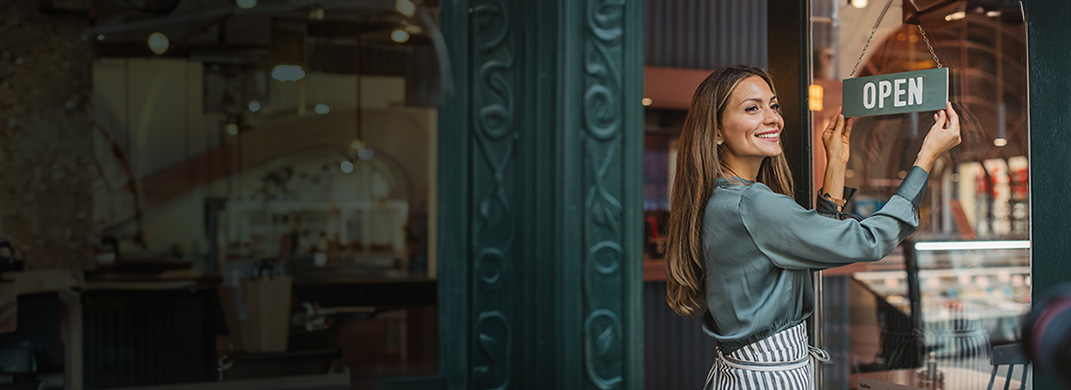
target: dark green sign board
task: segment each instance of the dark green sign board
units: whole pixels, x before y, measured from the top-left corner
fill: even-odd
[[[894,114],[944,109],[948,98],[948,68],[938,68],[925,70],[846,79],[843,81],[842,110],[844,117],[853,117]]]

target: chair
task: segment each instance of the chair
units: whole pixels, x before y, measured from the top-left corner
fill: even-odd
[[[1025,389],[1027,376],[1030,366],[1029,362],[1022,350],[1019,343],[1011,344],[993,347],[991,358],[992,367],[991,375],[987,389],[992,390],[998,370],[1001,365],[1008,365],[1008,370],[1004,379],[1004,390],[1009,390],[1012,377],[1013,377],[1015,365],[1022,365],[1022,374],[1020,382],[1020,387]]]

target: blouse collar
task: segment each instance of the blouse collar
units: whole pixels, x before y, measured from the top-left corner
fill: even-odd
[[[733,175],[732,180],[722,177],[716,178],[716,184],[719,186],[727,186],[742,185],[746,186],[750,185],[754,183],[754,181],[747,180]]]

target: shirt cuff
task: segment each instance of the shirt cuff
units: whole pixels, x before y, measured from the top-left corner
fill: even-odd
[[[816,211],[820,214],[824,214],[832,216],[839,216],[838,205],[823,196],[824,188],[820,188],[817,194],[816,201]],[[845,209],[849,203],[850,204],[851,199],[856,193],[858,189],[845,186],[843,189],[843,198],[845,201]]]
[[[928,173],[923,169],[915,165],[902,182],[896,194],[910,201],[916,209],[918,208],[926,189],[928,178]]]

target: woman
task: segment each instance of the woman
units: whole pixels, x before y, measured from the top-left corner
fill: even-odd
[[[807,210],[793,201],[791,175],[779,140],[784,126],[772,80],[765,70],[750,66],[718,69],[700,84],[693,98],[680,139],[667,235],[668,303],[678,314],[694,316],[704,313],[703,330],[717,341],[718,353],[705,388],[814,389],[804,322],[815,306],[809,271],[883,258],[918,227],[917,208],[935,159],[960,142],[958,117],[950,104],[933,115],[936,123],[931,127],[910,173],[884,207],[863,221],[836,218],[855,190],[843,188],[852,123],[838,112],[822,134],[828,160],[823,190],[819,190],[817,210]]]

